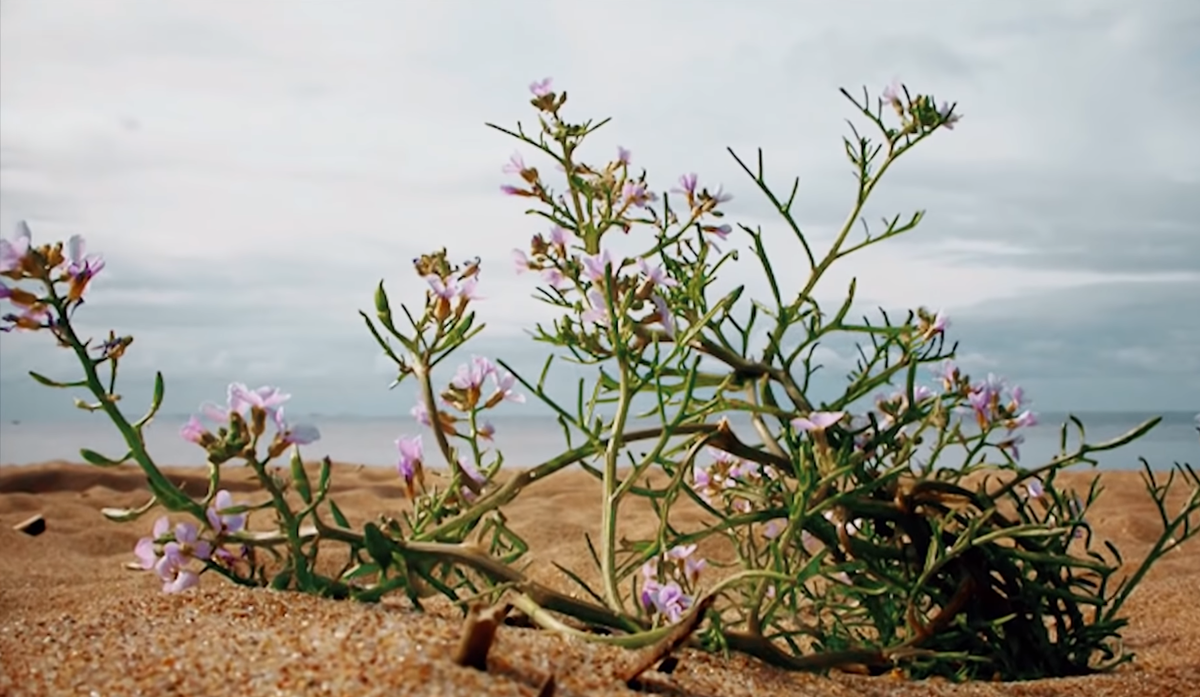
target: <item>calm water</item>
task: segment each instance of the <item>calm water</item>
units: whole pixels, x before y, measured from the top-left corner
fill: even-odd
[[[79,462],[79,449],[86,447],[114,457],[126,452],[115,429],[99,418],[92,422],[61,424],[29,423],[0,423],[0,464],[19,465],[59,459]],[[395,438],[416,433],[409,417],[393,419],[316,419],[312,421],[322,430],[322,440],[305,449],[306,460],[329,454],[337,461],[387,467],[395,463]],[[1200,466],[1200,439],[1192,413],[1167,413],[1162,422],[1141,439],[1128,446],[1096,456],[1103,468],[1116,469],[1139,468],[1138,457],[1144,457],[1157,469],[1178,461]],[[507,464],[521,466],[535,465],[563,452],[563,434],[558,424],[548,417],[511,417],[496,419],[496,446],[504,452]],[[203,465],[204,455],[200,449],[177,436],[182,419],[162,419],[146,429],[147,446],[157,462],[181,465]],[[1031,467],[1059,452],[1059,425],[1066,415],[1041,414],[1042,424],[1024,431],[1027,440],[1022,447],[1022,462]],[[1155,414],[1117,413],[1079,414],[1087,427],[1088,440],[1093,443],[1117,436]],[[734,427],[751,439],[748,428],[734,420]],[[634,448],[635,452],[646,450],[643,444]],[[427,437],[427,450],[433,442]]]

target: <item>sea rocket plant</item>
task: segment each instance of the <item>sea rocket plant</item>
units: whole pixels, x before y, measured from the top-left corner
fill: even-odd
[[[904,316],[857,316],[854,284],[836,308],[816,300],[813,291],[834,262],[916,228],[921,214],[857,236],[864,205],[885,172],[913,147],[960,122],[956,106],[894,84],[875,100],[843,92],[874,137],[856,128],[843,144],[859,184],[849,217],[822,252],[793,217],[794,196],[776,196],[763,170],[733,156],[777,211],[798,247],[783,256],[767,254],[767,232],[725,221],[726,189],[688,172],[662,192],[624,146],[600,165],[581,161],[582,144],[603,123],[567,121],[565,96],[548,77],[529,86],[539,130],[495,128],[522,146],[503,166],[503,190],[540,218],[527,246],[512,251],[512,270],[540,281],[536,298],[556,309],[556,319],[533,334],[550,355],[536,380],[495,359],[473,355],[441,386],[432,373],[478,334],[484,259],[454,263],[444,248],[412,260],[427,289],[416,307],[395,312],[382,281],[375,291],[373,314],[359,313],[380,350],[397,368],[394,384],[414,380],[416,403],[396,442],[396,475],[405,495],[381,508],[393,512],[356,527],[331,497],[332,462],[305,463],[300,450],[321,437],[315,426],[289,423],[280,389],[231,383],[224,407],[206,402],[179,432],[208,453],[208,490],[198,497],[182,490],[149,456],[143,431],[162,405],[165,380],[156,374],[151,408],[137,420],[127,419],[115,389],[116,369],[134,339],[111,332],[99,343],[79,338],[72,320],[105,263],[85,250],[82,238],[36,247],[27,224],[0,245],[0,298],[13,306],[0,329],[50,333],[79,360],[83,377],[67,383],[32,374],[42,385],[87,390],[96,401],[76,404],[113,420],[129,450],[117,460],[84,448],[85,461],[106,468],[132,462],[144,472],[152,497],[138,509],[104,509],[110,520],[133,521],[160,507],[168,511],[135,546],[136,568],[154,572],[167,592],[183,592],[211,572],[238,583],[372,602],[399,590],[417,607],[434,592],[464,607],[482,600],[510,603],[548,630],[665,655],[680,641],[715,650],[736,650],[794,670],[849,666],[921,676],[1025,678],[1086,673],[1126,661],[1119,639],[1122,606],[1153,561],[1200,530],[1200,476],[1184,464],[1174,471],[1193,491],[1177,515],[1165,512],[1171,486],[1146,465],[1147,491],[1162,512],[1163,535],[1127,582],[1109,584],[1121,561],[1094,543],[1087,514],[1099,491],[1096,481],[1082,494],[1063,486],[1056,473],[1144,435],[1157,419],[1106,443],[1087,443],[1082,422],[1072,418],[1079,445],[1070,448],[1066,425],[1054,460],[1028,466],[1020,462],[1023,431],[1039,423],[1022,390],[993,375],[977,381],[955,364],[947,313],[919,308]],[[505,508],[532,484],[577,465],[599,481],[600,534],[586,539],[595,569],[557,567],[580,594],[537,583],[522,570],[527,544],[507,522]],[[568,442],[560,456],[507,471],[487,411],[525,402],[528,396],[551,409]],[[839,390],[816,390],[816,347],[842,338],[856,342],[860,356]],[[742,285],[719,295],[716,273],[742,256],[761,267],[770,293],[751,301]],[[550,388],[555,359],[565,357],[598,373],[568,401]],[[230,461],[247,465],[262,491],[238,503],[220,480]],[[633,498],[659,518],[655,533],[639,540],[619,521]],[[322,563],[331,547],[341,548],[335,564]],[[257,512],[270,509],[269,521],[252,527]],[[290,468],[271,464],[290,450]]]

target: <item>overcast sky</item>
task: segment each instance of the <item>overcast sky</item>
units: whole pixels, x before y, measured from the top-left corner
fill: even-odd
[[[123,366],[123,394],[144,402],[155,366],[168,375],[168,412],[188,412],[204,399],[221,399],[228,381],[282,385],[300,412],[386,414],[407,412],[412,390],[387,391],[392,373],[357,317],[384,278],[395,302],[420,300],[422,286],[409,260],[444,243],[455,258],[483,257],[481,314],[490,327],[471,349],[535,371],[544,350],[521,336],[545,311],[530,297],[531,279],[513,274],[508,253],[543,227],[498,190],[514,142],[482,124],[533,123],[527,85],[547,75],[570,94],[570,117],[614,117],[583,155],[603,162],[622,144],[661,190],[691,170],[737,196],[727,209],[736,221],[763,226],[780,256],[799,252],[724,148],[752,157],[760,145],[780,189],[801,177],[797,218],[819,246],[844,218],[854,189],[839,141],[851,110],[836,88],[878,90],[894,79],[958,104],[964,120],[899,161],[868,213],[869,219],[926,208],[923,227],[835,269],[820,295],[833,299],[857,276],[863,306],[946,308],[966,367],[1019,380],[1042,410],[1200,410],[1200,22],[1195,0],[968,3],[615,0],[602,4],[524,0],[434,3],[398,0],[319,2],[4,0],[0,3],[0,229],[9,237],[19,219],[29,219],[37,242],[81,234],[109,261],[80,318],[97,335],[111,327],[138,338]],[[70,416],[66,396],[31,383],[28,369],[72,379],[70,358],[41,334],[0,337],[0,410],[4,419]],[[728,280],[763,288],[751,264],[741,263]]]

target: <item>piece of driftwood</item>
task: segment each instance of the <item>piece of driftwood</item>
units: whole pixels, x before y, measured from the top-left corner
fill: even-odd
[[[37,514],[12,526],[14,530],[32,536],[37,536],[45,532],[46,528],[46,522],[44,518],[41,514]]]

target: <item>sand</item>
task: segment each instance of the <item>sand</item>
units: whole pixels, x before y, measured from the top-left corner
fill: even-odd
[[[558,695],[632,695],[616,674],[633,657],[627,652],[524,628],[501,626],[485,673],[455,665],[450,659],[463,624],[453,607],[437,605],[420,615],[401,597],[376,605],[318,599],[290,593],[238,588],[211,574],[198,587],[179,595],[165,596],[152,576],[124,569],[137,539],[149,532],[154,516],[126,525],[106,521],[98,512],[105,506],[136,506],[145,500],[144,480],[137,469],[101,470],[83,465],[55,462],[0,470],[0,695],[535,695],[548,674],[556,675]],[[1200,682],[1200,543],[1192,542],[1167,554],[1127,605],[1126,644],[1138,660],[1109,675],[1018,683],[954,684],[834,673],[828,677],[785,672],[742,656],[723,657],[685,649],[674,674],[646,673],[646,686],[651,693],[680,696],[757,695],[1183,695]],[[569,472],[538,483],[506,509],[509,518],[530,543],[533,563],[528,572],[537,580],[564,591],[574,590],[549,560],[586,572],[590,564],[581,533],[598,529],[599,486],[587,473]],[[1105,492],[1091,519],[1099,536],[1116,542],[1130,565],[1140,560],[1157,535],[1157,516],[1135,471],[1104,474]],[[356,524],[404,506],[404,493],[391,470],[337,465],[334,475],[336,500]],[[46,518],[47,530],[36,538],[14,531],[11,526],[39,512]],[[654,519],[637,510],[626,522],[629,535],[643,535]],[[199,492],[203,471],[173,468],[171,476]],[[226,481],[235,492],[252,490],[242,468],[231,468]]]

